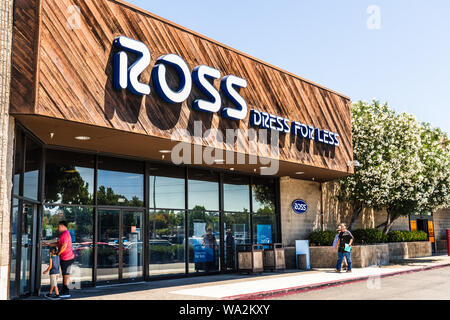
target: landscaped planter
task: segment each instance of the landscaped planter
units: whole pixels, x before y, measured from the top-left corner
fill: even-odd
[[[432,242],[408,242],[390,243],[388,244],[389,248],[389,258],[391,262],[399,261],[407,259],[432,256]]]
[[[353,246],[352,251],[352,259],[353,267],[358,268],[362,268],[375,265],[385,265],[389,264],[389,247],[385,244],[381,244],[377,245]],[[336,265],[338,252],[331,247],[310,247],[311,263],[311,268],[334,268]]]

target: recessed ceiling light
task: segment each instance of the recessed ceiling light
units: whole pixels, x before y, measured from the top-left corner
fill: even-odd
[[[235,168],[230,168],[231,171],[235,171]]]
[[[76,136],[75,139],[81,141],[87,141],[91,139],[91,137],[85,136]]]
[[[159,152],[163,154],[169,154],[173,151],[169,150],[160,150]]]
[[[303,175],[305,173],[303,172],[296,172],[296,175]]]
[[[226,161],[222,159],[218,159],[213,161],[216,163],[223,163]]]

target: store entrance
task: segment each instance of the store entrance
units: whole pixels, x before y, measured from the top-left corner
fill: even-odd
[[[417,231],[422,231],[428,234],[428,220],[424,219],[417,219]]]
[[[143,218],[144,212],[139,210],[117,209],[101,209],[98,213],[98,227],[97,256],[97,283],[113,283],[126,281],[143,280],[143,275]]]
[[[37,215],[37,205],[23,201],[18,201],[21,203],[14,209],[19,213],[17,217],[17,234],[12,234],[13,242],[16,242],[17,246],[12,246],[12,266],[16,269],[11,273],[16,277],[15,282],[18,286],[13,286],[11,289],[17,292],[11,292],[11,296],[24,296],[32,294],[36,290],[35,281],[36,256],[37,252],[36,249]]]

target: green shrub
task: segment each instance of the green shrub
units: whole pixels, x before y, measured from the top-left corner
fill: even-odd
[[[428,234],[422,231],[392,231],[388,233],[387,238],[388,242],[407,242],[424,241],[428,241]]]
[[[336,231],[313,231],[309,236],[309,240],[311,245],[324,246],[331,246],[337,233]]]
[[[361,245],[365,245],[394,242],[405,242],[428,241],[428,234],[422,231],[392,231],[384,235],[381,229],[358,229],[351,232],[355,238],[355,244]],[[314,231],[309,236],[310,245],[321,246],[331,246],[336,235],[336,231]]]
[[[359,229],[352,231],[352,233],[355,238],[355,243],[365,245],[370,244],[374,244],[383,243],[385,239],[385,237],[383,237],[383,232],[379,229]]]

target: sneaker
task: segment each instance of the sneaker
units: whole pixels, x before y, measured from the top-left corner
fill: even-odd
[[[53,297],[53,295],[49,293],[48,293],[44,295],[45,298],[52,299]]]
[[[55,295],[53,299],[56,300],[61,300],[61,299],[60,295]]]
[[[347,270],[347,273],[352,273],[352,270]]]
[[[341,271],[337,269],[335,269],[336,274],[337,273],[341,273]]]
[[[59,298],[64,299],[70,298],[71,296],[69,292],[61,294],[60,294]]]

